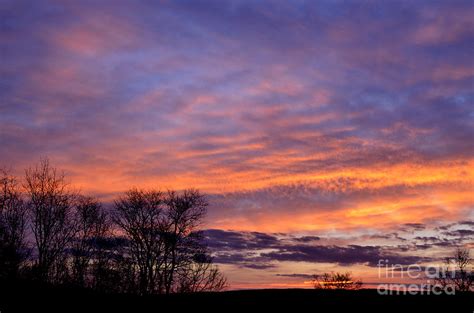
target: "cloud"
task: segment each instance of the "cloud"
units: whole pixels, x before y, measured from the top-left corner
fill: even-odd
[[[403,238],[396,232],[390,234],[378,233],[370,235],[361,234],[346,238],[327,233],[322,233],[318,236],[310,235],[303,236],[281,233],[264,233],[233,231],[228,231],[212,229],[204,231],[207,244],[213,253],[215,262],[225,264],[254,269],[264,269],[277,268],[283,262],[294,264],[302,263],[315,264],[330,264],[347,267],[358,265],[363,265],[376,268],[381,260],[390,264],[408,265],[413,264],[423,264],[427,262],[435,262],[441,259],[439,248],[445,249],[448,254],[456,247],[466,245],[472,237],[472,230],[462,229],[454,231],[445,231],[443,227],[435,227],[418,224],[413,225],[401,225],[398,229],[404,233]],[[461,221],[454,224],[459,225],[469,224],[470,221]],[[411,229],[415,228],[415,232],[406,232],[407,226]],[[366,242],[366,245],[357,245],[352,242]],[[431,234],[431,236],[419,236],[420,233]]]
[[[311,242],[321,240],[321,238],[317,236],[305,236],[301,237],[293,238],[294,241],[301,242]]]
[[[340,265],[345,266],[356,264],[366,264],[375,268],[380,260],[389,260],[390,264],[413,264],[428,260],[426,257],[406,256],[384,253],[381,247],[371,246],[365,246],[351,245],[347,247],[329,246],[291,246],[281,247],[277,252],[261,253],[262,257],[277,261],[305,262],[326,263],[336,263]]]
[[[309,279],[313,279],[314,277],[314,275],[308,274],[295,273],[291,274],[283,274],[277,273],[279,274],[275,274],[276,276],[283,277],[298,278]]]
[[[428,170],[421,176],[410,178],[411,182],[407,183],[403,173],[410,170],[401,168],[398,175],[386,175],[382,172],[379,177],[372,173],[370,179],[352,178],[325,178],[286,185],[276,185],[270,188],[263,188],[246,191],[209,195],[210,203],[209,219],[213,221],[212,227],[250,230],[256,227],[268,232],[327,229],[331,228],[352,229],[361,226],[375,228],[391,228],[400,223],[406,224],[406,231],[421,231],[424,223],[430,223],[444,213],[444,219],[459,220],[469,212],[471,204],[470,197],[470,182],[461,181],[449,183],[443,182],[433,182],[432,172]],[[431,196],[435,194],[444,195],[442,198]]]
[[[459,230],[448,231],[450,232],[445,232],[445,235],[449,236],[462,237],[470,237],[474,236],[474,230],[470,229],[457,229]]]
[[[404,225],[406,230],[411,231],[419,231],[424,230],[426,226],[424,224],[420,223],[405,223]]]

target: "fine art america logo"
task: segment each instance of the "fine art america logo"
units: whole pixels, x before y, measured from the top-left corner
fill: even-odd
[[[428,294],[438,295],[445,294],[450,295],[454,295],[456,291],[456,287],[452,282],[459,274],[454,267],[430,266],[422,266],[415,264],[410,265],[390,264],[388,259],[380,259],[377,264],[378,270],[378,275],[379,279],[395,279],[399,281],[404,279],[416,281],[418,283],[380,283],[377,288],[378,293],[382,295],[403,294],[419,294],[430,295]],[[423,281],[425,283],[419,283]]]

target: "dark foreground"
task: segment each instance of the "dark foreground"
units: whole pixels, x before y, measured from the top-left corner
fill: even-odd
[[[325,291],[296,289],[231,291],[218,293],[209,293],[143,297],[132,295],[99,294],[86,290],[70,288],[56,288],[33,286],[29,285],[20,287],[16,286],[2,286],[0,298],[0,313],[17,312],[90,312],[94,311],[111,312],[169,312],[173,311],[212,312],[236,312],[244,310],[260,309],[264,312],[278,311],[299,312],[418,312],[447,312],[451,313],[464,312],[474,313],[474,293],[464,294],[436,296],[432,295],[398,295],[386,296],[378,295],[375,290],[346,291]]]

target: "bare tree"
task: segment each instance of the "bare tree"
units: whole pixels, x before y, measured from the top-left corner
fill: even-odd
[[[170,190],[167,194],[157,191],[130,190],[126,195],[115,202],[114,221],[124,233],[130,244],[129,252],[132,262],[137,270],[138,288],[140,294],[183,292],[191,292],[207,290],[221,290],[225,285],[225,279],[216,267],[211,264],[210,258],[202,259],[207,253],[198,229],[206,212],[207,202],[204,197],[196,190],[186,190],[180,193]]]
[[[93,262],[98,262],[102,261],[101,240],[108,235],[109,227],[109,222],[106,214],[100,203],[96,199],[89,197],[82,196],[78,198],[76,209],[76,217],[77,232],[72,245],[72,254],[73,258],[72,267],[72,276],[75,283],[81,286],[89,286],[92,284],[88,280],[88,272]]]
[[[184,267],[182,267],[178,273],[178,281],[177,292],[182,293],[212,291],[220,291],[226,288],[227,284],[227,281],[220,271],[218,267],[212,264],[212,259],[206,254],[195,254],[192,261]]]
[[[0,170],[0,279],[12,280],[16,279],[27,255],[27,249],[25,239],[26,217],[26,210],[16,179],[5,170]]]
[[[180,194],[174,191],[169,191],[166,200],[167,207],[166,214],[164,238],[165,248],[162,274],[165,287],[165,291],[168,295],[172,290],[175,283],[176,272],[189,266],[192,262],[195,254],[195,250],[201,249],[199,240],[195,240],[198,233],[196,231],[205,215],[208,204],[205,198],[196,190],[189,189]]]
[[[449,257],[445,259],[445,266],[444,270],[440,272],[439,276],[436,280],[443,288],[447,286],[452,286],[458,291],[472,291],[474,288],[474,273],[472,269],[473,260],[470,256],[470,253],[468,249],[458,248],[455,252],[453,257]]]
[[[75,194],[70,191],[64,177],[64,173],[60,173],[54,168],[50,164],[46,158],[34,167],[26,170],[25,181],[25,188],[28,199],[27,206],[30,216],[36,247],[36,251],[38,256],[35,268],[36,268],[39,279],[49,282],[57,282],[64,279],[67,259],[66,250],[75,235],[76,229],[74,222],[73,214]]]
[[[91,283],[90,287],[99,292],[108,293],[134,293],[137,289],[134,265],[127,249],[129,243],[127,239],[121,236],[115,236],[111,233],[110,236],[105,236],[95,239],[95,246],[94,259],[91,265]]]
[[[313,282],[315,289],[326,289],[349,290],[356,290],[361,288],[363,284],[361,280],[358,280],[353,277],[352,273],[348,272],[343,273],[337,272],[333,272],[329,273],[324,273],[321,275],[314,275]]]
[[[150,294],[159,291],[159,268],[161,267],[163,246],[161,235],[163,224],[163,219],[162,214],[164,202],[163,193],[156,191],[145,191],[134,189],[127,192],[125,195],[115,202],[115,211],[113,217],[114,221],[121,229],[129,240],[130,244],[130,255],[138,270],[138,289],[140,294]]]

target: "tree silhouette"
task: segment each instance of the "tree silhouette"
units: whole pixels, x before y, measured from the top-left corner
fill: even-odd
[[[206,248],[202,243],[202,238],[197,230],[205,214],[207,203],[202,195],[197,190],[185,190],[182,194],[172,191],[165,193],[158,191],[147,191],[134,189],[127,192],[125,196],[115,202],[114,222],[120,227],[129,241],[129,252],[133,264],[131,277],[136,276],[138,289],[140,294],[164,293],[198,291],[223,289],[225,281],[217,268],[210,266],[210,261],[198,263],[196,255],[203,255],[207,253]],[[191,286],[190,282],[194,282],[192,288],[183,286]],[[133,268],[138,270],[134,273]]]
[[[26,170],[25,181],[25,188],[28,199],[27,206],[31,221],[32,231],[34,235],[37,255],[38,255],[35,266],[35,270],[39,279],[48,282],[62,282],[67,274],[66,267],[67,257],[65,248],[69,246],[75,235],[76,231],[76,227],[73,216],[74,203],[76,195],[69,191],[68,186],[64,178],[64,174],[60,173],[54,168],[50,166],[49,162],[46,158],[34,167]]]
[[[90,279],[93,275],[89,273],[94,262],[103,266],[103,253],[101,243],[101,239],[108,235],[110,224],[106,214],[101,205],[97,200],[90,197],[80,196],[78,199],[75,211],[75,222],[77,226],[77,231],[72,246],[72,254],[73,258],[72,267],[72,277],[75,284],[82,286],[90,286],[94,282]]]
[[[194,257],[193,262],[189,263],[188,266],[184,267],[179,271],[177,292],[183,293],[209,291],[219,291],[224,289],[227,284],[227,280],[220,272],[217,266],[213,265],[210,256],[196,254]]]
[[[160,290],[160,277],[158,269],[162,266],[163,241],[161,234],[163,227],[163,218],[162,214],[164,203],[163,193],[154,191],[145,191],[136,189],[132,189],[115,202],[115,211],[113,217],[114,222],[120,227],[129,241],[130,255],[132,260],[138,271],[138,288],[140,294],[150,294]]]
[[[445,259],[445,266],[444,270],[440,272],[436,280],[443,288],[450,286],[454,287],[458,291],[472,291],[474,288],[474,273],[472,270],[473,259],[470,256],[469,250],[467,249],[458,248],[454,253],[454,257],[449,257]]]
[[[0,280],[6,280],[10,281],[16,279],[27,256],[27,249],[25,241],[26,215],[26,210],[25,205],[20,193],[16,179],[5,170],[0,170]]]
[[[0,280],[8,279],[15,280],[24,266],[26,279],[35,279],[47,284],[73,284],[77,287],[94,289],[103,292],[137,293],[143,295],[164,293],[210,291],[222,290],[227,282],[217,267],[213,265],[199,229],[206,212],[208,203],[198,191],[190,189],[182,192],[131,189],[115,201],[112,212],[107,212],[98,200],[72,192],[63,175],[45,159],[25,171],[22,193],[14,177],[9,176],[5,171],[0,171]],[[30,243],[25,238],[27,224],[31,227]],[[31,259],[27,262],[28,244],[32,246]]]
[[[333,272],[329,273],[324,273],[321,275],[314,275],[313,284],[316,289],[326,289],[349,290],[356,290],[361,288],[363,284],[361,280],[358,280],[353,277],[352,273],[348,272],[343,273],[339,272]]]
[[[165,293],[170,293],[175,283],[176,272],[180,271],[188,272],[187,268],[193,266],[194,255],[204,253],[203,248],[200,244],[200,239],[196,230],[205,215],[208,204],[203,196],[197,190],[185,190],[181,195],[173,191],[169,191],[165,201],[167,205],[165,222],[164,237],[165,249],[163,267],[163,280],[165,287]]]

